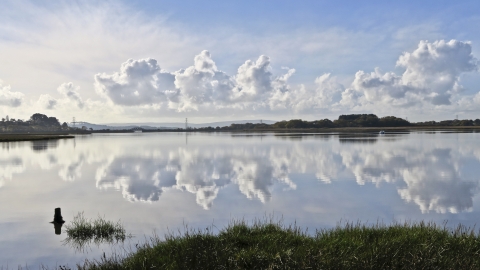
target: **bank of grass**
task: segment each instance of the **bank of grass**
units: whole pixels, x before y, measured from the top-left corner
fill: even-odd
[[[332,229],[322,229],[311,235],[295,226],[283,226],[277,223],[267,222],[256,222],[250,225],[243,221],[232,224],[214,234],[212,229],[202,230],[189,230],[180,234],[170,234],[163,240],[155,236],[133,253],[124,258],[102,258],[97,261],[86,262],[78,269],[401,269],[480,269],[480,236],[475,230],[460,226],[453,230],[431,223],[409,223],[389,225],[378,224],[373,226],[347,223]]]

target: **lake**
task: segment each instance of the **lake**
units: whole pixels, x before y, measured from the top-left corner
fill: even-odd
[[[0,267],[15,269],[19,265],[35,269],[42,264],[51,267],[66,265],[74,266],[86,258],[99,258],[105,254],[122,254],[155,233],[161,236],[168,232],[177,232],[185,227],[221,229],[233,220],[243,219],[247,221],[272,217],[286,224],[295,223],[313,233],[316,228],[329,228],[346,221],[374,224],[378,222],[432,221],[452,227],[460,223],[471,227],[479,222],[480,144],[480,133],[420,132],[384,134],[357,134],[187,133],[96,134],[56,141],[0,143]],[[64,244],[65,233],[56,236],[52,222],[55,207],[61,207],[63,217],[67,225],[81,211],[88,218],[103,217],[108,220],[121,221],[128,232],[135,236],[122,245],[107,245],[93,246],[83,252]]]

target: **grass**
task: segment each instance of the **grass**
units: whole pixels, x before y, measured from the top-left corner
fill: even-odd
[[[102,243],[107,243],[111,244],[113,243],[122,242],[127,238],[131,237],[131,235],[127,235],[125,230],[120,222],[115,223],[107,220],[99,216],[97,219],[93,220],[85,218],[82,211],[73,218],[72,223],[65,226],[65,230],[67,234],[67,238],[64,240],[64,244],[71,246],[76,249],[81,251],[92,243],[98,245]]]
[[[169,234],[162,240],[155,235],[135,251],[125,257],[102,258],[95,261],[86,261],[83,265],[79,265],[77,269],[480,269],[480,236],[474,230],[461,226],[453,230],[431,223],[410,223],[386,225],[382,224],[371,226],[349,223],[330,229],[318,230],[312,235],[296,226],[284,226],[279,222],[257,221],[250,225],[244,221],[233,222],[228,226],[217,233],[213,233],[213,229],[198,230],[187,229],[184,233]]]

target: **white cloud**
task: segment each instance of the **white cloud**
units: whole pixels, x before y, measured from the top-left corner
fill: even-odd
[[[58,101],[54,98],[51,96],[47,94],[41,94],[37,102],[41,108],[49,110],[55,109],[55,108],[58,103]]]
[[[194,65],[172,73],[162,70],[154,58],[135,60],[131,59],[121,65],[120,71],[110,75],[105,73],[95,75],[95,85],[98,93],[109,100],[113,104],[124,106],[149,106],[158,110],[174,112],[181,112],[193,110],[212,113],[217,113],[217,109],[259,108],[267,110],[275,110],[279,100],[278,96],[284,96],[290,89],[287,83],[288,79],[296,71],[290,68],[285,75],[275,76],[271,73],[270,59],[262,54],[256,62],[249,60],[238,68],[238,74],[231,76],[219,70],[208,51],[204,50],[194,58]],[[286,108],[285,103],[280,108]]]
[[[91,1],[73,3],[65,2],[53,5],[31,1],[7,1],[0,13],[0,63],[13,63],[0,65],[1,77],[28,97],[44,95],[35,109],[57,110],[62,107],[59,99],[55,105],[55,88],[62,82],[71,82],[82,89],[82,99],[98,100],[95,88],[113,104],[117,104],[116,113],[101,114],[113,122],[128,118],[141,121],[160,116],[172,119],[193,111],[200,117],[242,118],[248,116],[295,117],[302,114],[310,118],[319,113],[331,115],[341,110],[385,111],[394,106],[415,110],[424,108],[442,111],[464,109],[456,102],[465,95],[460,77],[477,65],[470,54],[472,45],[467,42],[441,40],[433,42],[422,41],[416,49],[411,46],[421,37],[433,40],[448,37],[473,38],[468,35],[445,34],[440,20],[417,21],[399,25],[384,24],[375,28],[361,29],[336,26],[322,28],[305,26],[281,28],[276,25],[269,26],[267,31],[252,31],[224,24],[207,28],[176,21],[176,16],[151,15],[130,5],[109,1],[100,3]],[[115,74],[119,64],[130,58],[139,65],[153,58],[169,73],[153,69],[149,71],[137,66],[130,67],[151,79],[143,78],[141,85],[133,79],[137,74],[122,80],[122,69]],[[397,60],[398,69],[406,69],[404,74],[386,73],[363,71],[361,78],[352,77],[353,73],[372,63],[387,71],[388,63],[393,64],[396,53],[406,48],[410,50]],[[344,86],[321,86],[313,78],[330,73],[328,81],[333,83],[335,76]],[[99,111],[94,112],[84,103],[84,109],[75,114],[86,120],[98,120]],[[278,71],[273,60],[295,68],[284,74]],[[1,104],[22,104],[18,96],[5,102],[3,94]],[[92,74],[97,74],[100,84],[92,88]],[[20,117],[27,118],[23,110],[10,110]],[[216,64],[208,52],[197,53],[206,48],[216,56]],[[340,93],[346,89],[345,99],[339,104]],[[368,86],[373,81],[381,82],[381,86]],[[190,68],[188,63],[195,55],[195,62]],[[469,107],[472,112],[478,110],[473,104]],[[477,89],[467,89],[469,96]],[[268,55],[255,59],[251,56]]]
[[[69,100],[75,103],[76,106],[81,109],[83,108],[85,104],[80,95],[78,91],[79,91],[80,87],[76,87],[70,82],[68,83],[64,83],[57,88],[57,91],[63,95]]]
[[[166,72],[162,71],[160,67],[155,59],[148,58],[137,60],[129,59],[121,65],[120,71],[110,75],[104,73],[95,75],[95,84],[97,92],[111,101],[116,104],[127,106],[161,104],[167,100],[166,91],[175,91],[174,80],[174,75]]]
[[[325,73],[315,79],[315,88],[311,88],[303,86],[293,89],[288,92],[288,100],[293,111],[301,113],[316,113],[320,111],[330,111],[335,110],[335,106],[342,98],[342,93],[345,89],[343,85],[337,82],[336,77],[332,77],[330,73]]]
[[[447,41],[441,40],[433,42],[420,41],[416,50],[402,54],[396,63],[398,67],[405,69],[404,73],[400,76],[392,72],[382,74],[378,68],[370,74],[360,70],[356,73],[351,90],[346,91],[343,103],[351,106],[355,105],[366,106],[372,104],[376,106],[416,107],[431,105],[435,106],[452,104],[452,97],[459,94],[463,88],[460,82],[460,77],[463,73],[477,70],[478,66],[477,61],[473,56],[471,43],[454,40]],[[352,90],[359,93],[351,96]]]
[[[171,108],[176,108],[181,111],[184,110],[193,109],[198,110],[198,105],[208,103],[212,103],[214,104],[227,102],[230,97],[232,89],[234,88],[234,82],[231,77],[223,72],[217,70],[215,62],[213,61],[209,52],[205,50],[194,58],[194,66],[191,66],[183,70],[176,72],[175,79],[175,85],[178,89],[179,99],[169,99],[173,103],[181,103],[178,105],[171,104]]]
[[[176,112],[198,111],[202,115],[209,115],[227,112],[232,115],[238,113],[273,114],[298,114],[309,115],[319,113],[329,113],[348,110],[383,112],[388,111],[393,107],[407,109],[435,108],[440,105],[450,105],[450,110],[458,109],[458,104],[452,104],[452,98],[459,99],[462,88],[460,77],[463,73],[477,70],[477,60],[472,56],[470,43],[453,40],[447,42],[442,40],[433,42],[421,41],[413,52],[406,52],[398,58],[397,67],[406,69],[401,76],[391,72],[382,73],[377,67],[371,74],[361,70],[356,73],[350,88],[345,88],[331,73],[326,73],[316,78],[314,86],[289,84],[290,77],[295,73],[295,69],[284,68],[288,72],[274,76],[270,58],[262,54],[256,61],[248,60],[238,68],[237,73],[232,76],[219,70],[209,51],[203,51],[194,58],[194,65],[172,73],[161,70],[155,59],[130,60],[123,64],[120,72],[111,75],[97,74],[95,78],[98,91],[115,104],[132,106],[149,105],[154,110],[159,110],[172,115]]]
[[[257,100],[264,94],[271,92],[273,89],[273,83],[269,57],[261,55],[256,62],[249,60],[242,65],[238,68],[238,73],[236,77],[236,81],[238,85],[235,95],[235,99],[241,100],[245,100],[250,101]]]
[[[2,81],[0,79],[0,106],[14,107],[18,107],[21,106],[24,100],[24,94],[20,92],[12,92],[10,86],[4,86],[2,85]]]

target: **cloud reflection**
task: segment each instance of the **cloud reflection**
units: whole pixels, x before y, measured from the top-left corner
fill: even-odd
[[[197,203],[206,209],[210,208],[220,189],[226,185],[233,183],[237,184],[241,193],[250,199],[257,199],[264,203],[271,198],[270,187],[277,182],[286,183],[288,187],[295,188],[294,184],[289,180],[283,169],[275,169],[269,160],[261,157],[268,156],[268,152],[244,151],[240,152],[234,148],[230,150],[216,149],[204,150],[197,149],[189,150],[181,148],[167,152],[161,155],[169,159],[159,159],[147,157],[116,157],[110,162],[98,170],[96,175],[97,187],[102,189],[113,188],[121,190],[124,197],[131,201],[157,201],[164,190],[170,188],[175,188],[195,194]]]
[[[97,187],[102,189],[113,188],[121,190],[124,198],[130,201],[157,201],[166,189],[175,188],[195,194],[197,203],[206,209],[210,208],[218,194],[224,186],[234,184],[247,198],[258,200],[264,203],[269,201],[272,195],[272,187],[277,184],[281,184],[290,189],[296,189],[296,184],[289,178],[292,173],[312,174],[325,183],[332,183],[345,179],[345,175],[352,175],[360,186],[371,182],[380,187],[383,183],[395,185],[400,197],[407,202],[417,204],[422,212],[455,213],[471,210],[478,185],[478,178],[474,181],[462,178],[462,168],[458,164],[459,153],[452,147],[431,145],[420,147],[404,144],[400,141],[384,140],[380,148],[362,144],[348,145],[341,143],[332,143],[327,140],[319,145],[308,143],[283,143],[279,145],[267,145],[260,148],[241,146],[217,147],[213,146],[172,149],[158,154],[153,159],[149,153],[146,157],[128,156],[117,156],[97,171]],[[469,156],[479,163],[473,152]]]
[[[4,185],[6,180],[11,180],[14,174],[22,173],[25,169],[25,167],[23,163],[23,160],[19,157],[11,157],[9,158],[0,158],[0,188]]]
[[[132,202],[154,202],[159,200],[163,193],[173,189],[191,193],[195,196],[197,204],[206,209],[211,208],[222,189],[228,186],[236,187],[239,193],[249,199],[267,203],[277,191],[276,186],[286,189],[296,189],[295,177],[309,175],[326,184],[332,184],[353,179],[359,185],[373,184],[380,189],[385,185],[394,186],[400,199],[408,203],[417,205],[421,212],[456,213],[472,210],[473,200],[479,189],[480,149],[470,143],[462,144],[455,140],[433,140],[434,134],[424,135],[429,138],[423,141],[418,133],[413,141],[399,135],[396,139],[374,136],[376,144],[344,143],[341,136],[330,135],[321,137],[307,136],[297,141],[286,140],[280,136],[265,136],[260,144],[244,137],[232,138],[218,136],[218,141],[203,141],[197,145],[159,144],[154,140],[132,140],[128,138],[117,148],[118,142],[109,144],[100,139],[76,148],[59,144],[56,149],[49,148],[43,151],[28,155],[19,147],[0,153],[0,188],[16,174],[24,172],[28,166],[36,164],[41,170],[57,170],[60,178],[66,181],[75,181],[82,178],[82,172],[91,167],[95,172],[96,188],[119,190],[125,199]],[[354,141],[363,142],[361,138]]]

